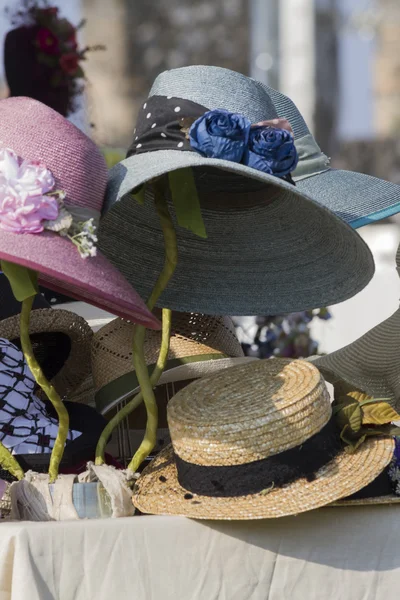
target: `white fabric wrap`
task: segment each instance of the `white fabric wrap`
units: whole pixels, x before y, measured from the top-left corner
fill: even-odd
[[[45,474],[40,474],[29,470],[23,480],[13,484],[10,488],[11,504],[12,502],[11,518],[17,520],[41,521],[58,520],[77,520],[78,516],[74,507],[72,499],[72,493],[75,476],[71,475],[60,476],[55,483],[53,494],[50,493],[49,482],[49,477]]]
[[[97,466],[92,463],[87,463],[88,470],[79,477],[79,482],[82,483],[92,481],[100,481],[110,497],[112,509],[112,517],[116,518],[132,516],[135,511],[132,501],[132,492],[126,483],[127,479],[127,472],[118,470],[111,466],[105,465]]]
[[[36,473],[31,471],[27,472],[24,479],[11,485],[10,492],[12,507],[10,518],[14,520],[40,521],[80,520],[73,501],[73,493],[74,485],[80,485],[85,483],[100,482],[110,498],[113,518],[132,516],[135,511],[132,501],[132,493],[127,484],[127,474],[107,465],[99,466],[89,463],[87,471],[78,477],[78,484],[76,475],[59,475],[50,492],[49,475]]]

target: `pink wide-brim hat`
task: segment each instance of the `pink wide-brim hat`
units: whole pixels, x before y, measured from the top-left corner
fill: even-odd
[[[23,97],[0,100],[0,148],[10,148],[22,159],[40,161],[51,171],[56,183],[55,188],[66,192],[65,204],[87,210],[100,219],[105,194],[107,179],[107,166],[101,153],[92,140],[54,110],[35,100]],[[111,265],[105,257],[99,253],[94,257],[82,258],[77,249],[68,239],[50,231],[39,233],[17,233],[6,231],[0,227],[0,258],[15,263],[25,266],[38,272],[40,283],[55,291],[87,302],[121,317],[154,329],[160,329],[160,323],[148,309],[144,302],[119,271]]]

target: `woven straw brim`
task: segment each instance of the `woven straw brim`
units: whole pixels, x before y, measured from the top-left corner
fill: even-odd
[[[151,190],[147,192],[144,205],[140,205],[130,194],[131,190],[155,177],[178,169],[193,167],[204,221],[208,237],[203,239],[177,225],[172,202],[170,208],[178,235],[178,264],[172,280],[160,298],[159,305],[180,311],[196,311],[208,314],[228,314],[235,315],[288,313],[337,303],[353,296],[369,282],[375,270],[371,253],[357,233],[327,210],[286,182],[239,164],[217,159],[207,159],[195,153],[167,150],[132,156],[111,169],[108,190],[107,212],[102,221],[99,236],[100,249],[137,289],[143,297],[148,297],[162,268],[164,259],[164,244]]]
[[[390,317],[372,329],[352,343],[330,354],[312,360],[313,364],[321,371],[326,380],[334,384],[339,380],[344,380],[355,387],[376,398],[386,398],[391,405],[398,410],[400,409],[400,352],[399,348],[400,330],[400,308]]]
[[[172,332],[166,370],[159,383],[175,382],[200,376],[208,372],[223,369],[238,363],[232,359],[247,360],[236,336],[234,326],[231,319],[227,317],[214,317],[203,315],[172,312]],[[134,325],[120,319],[116,319],[100,329],[94,336],[92,344],[92,368],[96,392],[107,397],[107,407],[101,406],[102,413],[107,412],[118,403],[137,391],[138,385],[112,386],[113,382],[130,374],[134,375],[132,348]],[[148,366],[155,365],[158,359],[161,343],[161,332],[147,331],[144,346],[145,361]]]
[[[323,173],[298,181],[296,185],[299,191],[310,197],[336,214],[354,228],[360,227],[389,217],[400,211],[400,186],[365,174],[348,171],[331,169]],[[284,117],[291,123],[296,141],[309,134],[308,128],[295,104],[286,96],[264,84],[260,84],[272,100],[279,117]]]
[[[179,485],[171,446],[160,453],[143,472],[137,481],[133,499],[134,504],[142,513],[182,516],[198,519],[221,520],[246,520],[282,517],[297,514],[324,506],[360,490],[376,478],[389,463],[393,456],[394,442],[390,439],[369,439],[353,455],[344,452],[317,472],[315,480],[311,482],[301,479],[283,488],[273,490],[265,495],[261,493],[241,497],[227,498],[216,498],[191,494],[191,498],[186,499],[189,492]]]
[[[69,338],[71,345],[70,353],[64,365],[51,381],[61,397],[67,397],[76,390],[85,378],[89,376],[91,371],[90,352],[93,333],[85,319],[67,310],[38,309],[31,312],[29,330],[31,335],[47,332],[66,334]],[[0,338],[14,340],[20,338],[20,330],[19,315],[0,321]]]

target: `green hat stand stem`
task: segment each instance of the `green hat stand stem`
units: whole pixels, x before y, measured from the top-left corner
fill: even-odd
[[[128,467],[128,478],[130,472],[135,473],[140,465],[148,456],[156,444],[156,438],[158,423],[158,409],[153,389],[157,384],[165,368],[168,355],[171,329],[171,311],[163,308],[162,315],[162,339],[160,353],[158,359],[151,376],[149,375],[144,352],[144,345],[146,330],[144,326],[135,325],[133,339],[133,361],[137,377],[141,390],[123,409],[118,412],[108,424],[100,437],[96,450],[96,465],[104,464],[104,454],[106,445],[112,432],[143,400],[145,404],[147,415],[146,429],[144,438]],[[156,209],[162,226],[165,248],[165,259],[164,266],[147,303],[148,309],[153,310],[160,296],[168,284],[174,273],[177,262],[177,243],[176,234],[165,196],[165,179],[159,179],[152,182],[154,192]]]
[[[103,431],[99,439],[96,449],[96,455],[95,462],[96,466],[104,465],[105,459],[105,448],[115,428],[137,408],[143,402],[143,394],[141,390],[134,398],[121,409],[118,412],[109,422]],[[162,314],[162,335],[160,351],[157,361],[150,378],[152,388],[156,386],[165,368],[168,356],[170,335],[171,331],[171,311],[168,309],[163,309]],[[128,468],[131,470],[131,463]],[[157,405],[154,406],[157,410]]]
[[[59,466],[62,459],[69,429],[69,415],[59,395],[54,387],[46,378],[34,355],[29,334],[30,315],[34,299],[38,292],[37,273],[24,267],[5,261],[1,261],[2,270],[10,282],[15,297],[22,305],[20,320],[20,335],[22,350],[26,361],[37,383],[45,393],[57,412],[59,423],[58,433],[51,453],[49,469],[49,482],[52,483],[58,478]],[[24,474],[17,462],[4,446],[0,450],[0,459],[3,466],[19,479],[23,479]],[[5,456],[3,462],[4,448],[9,455]],[[10,456],[13,462],[10,463]],[[14,463],[18,465],[18,469]]]
[[[144,345],[146,330],[143,326],[136,326],[134,331],[133,344],[133,359],[136,374],[141,390],[124,408],[120,410],[108,424],[100,437],[96,451],[96,465],[104,464],[105,447],[113,430],[144,400],[147,414],[147,422],[145,435],[141,444],[127,468],[128,479],[136,473],[140,465],[147,457],[155,446],[158,422],[158,410],[154,390],[165,368],[168,355],[171,330],[171,311],[163,308],[162,315],[162,337],[159,357],[150,377],[149,375],[144,353]],[[178,225],[189,229],[201,237],[207,237],[203,222],[193,174],[190,168],[170,173],[168,178],[163,177],[152,181],[156,208],[162,228],[165,247],[165,259],[164,266],[147,304],[149,309],[153,310],[158,300],[174,274],[178,257],[176,232],[170,215],[166,198],[167,184],[169,186],[177,217]],[[138,194],[134,195],[138,202],[144,203],[144,186]]]

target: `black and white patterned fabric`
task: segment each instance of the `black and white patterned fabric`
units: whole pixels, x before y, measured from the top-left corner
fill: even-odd
[[[127,157],[137,154],[160,150],[175,150],[195,152],[182,129],[181,118],[190,118],[197,119],[209,110],[203,106],[191,101],[173,97],[155,96],[151,96],[143,105],[138,117],[136,128],[134,132],[134,140],[127,154]]]
[[[45,406],[35,395],[36,382],[25,360],[22,352],[8,340],[0,338],[0,440],[14,455],[21,454],[46,453],[51,452],[58,432],[58,424],[56,420],[48,416]],[[80,436],[81,432],[69,431],[67,444]]]

